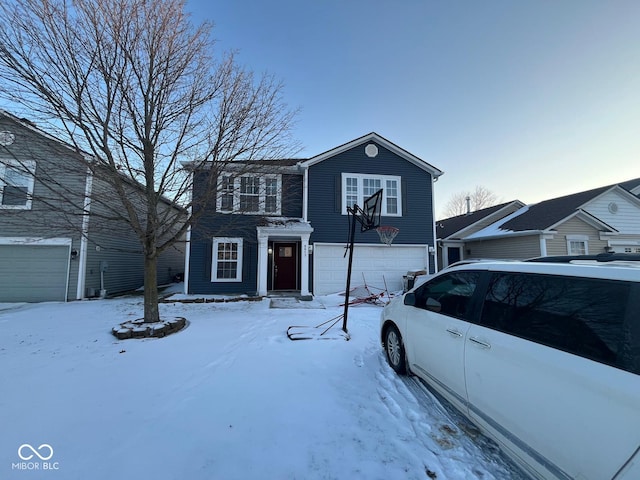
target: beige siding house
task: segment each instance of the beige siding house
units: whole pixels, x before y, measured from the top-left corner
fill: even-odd
[[[464,215],[438,221],[438,243],[442,259],[441,268],[458,260],[484,258],[505,259],[525,259],[539,256],[593,254],[613,252],[620,253],[640,253],[640,179],[634,179],[626,182],[552,199],[528,206],[516,201]]]

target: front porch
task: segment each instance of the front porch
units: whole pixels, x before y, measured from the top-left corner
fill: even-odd
[[[299,219],[271,218],[266,226],[257,226],[258,250],[257,292],[259,296],[279,296],[298,297],[302,299],[312,299],[309,289],[309,239],[313,229],[310,224]]]

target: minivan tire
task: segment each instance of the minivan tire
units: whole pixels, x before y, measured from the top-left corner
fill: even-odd
[[[384,335],[384,348],[388,363],[395,372],[402,375],[407,373],[405,350],[401,336],[396,326],[392,324],[386,327]]]

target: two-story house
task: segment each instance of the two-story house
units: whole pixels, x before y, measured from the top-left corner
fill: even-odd
[[[399,233],[390,246],[381,243],[375,231],[357,232],[351,285],[363,284],[394,290],[402,289],[402,277],[409,271],[422,269],[433,272],[436,264],[433,203],[433,184],[443,172],[377,134],[371,133],[308,159],[241,162],[231,162],[222,168],[201,168],[195,171],[193,196],[197,198],[207,190],[201,186],[217,177],[217,195],[190,232],[185,271],[185,291],[190,294],[233,294],[266,295],[272,293],[294,293],[306,297],[344,291],[347,268],[345,249],[349,234],[348,206],[363,205],[364,200],[379,190],[383,189],[381,224],[399,228]]]
[[[144,278],[144,261],[139,240],[127,224],[116,220],[107,220],[122,208],[109,183],[94,175],[87,167],[88,155],[42,130],[27,120],[0,110],[0,302],[66,301],[134,290],[142,286]],[[161,256],[158,266],[158,280],[160,284],[170,282],[176,274],[182,274],[184,265],[183,245],[178,249],[171,249]],[[135,193],[140,186],[130,181],[131,193]],[[176,209],[173,205],[167,202],[166,209]]]

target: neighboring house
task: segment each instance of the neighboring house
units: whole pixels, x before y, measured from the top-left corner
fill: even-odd
[[[248,162],[233,162],[223,171],[201,169],[194,172],[194,200],[203,194],[200,186],[212,175],[217,175],[218,195],[191,231],[185,271],[185,291],[190,294],[234,294],[265,295],[272,293],[293,293],[305,297],[344,291],[347,271],[345,248],[349,236],[347,206],[363,204],[364,199],[383,188],[381,224],[399,228],[399,233],[391,246],[382,245],[376,231],[362,232],[357,228],[352,277],[352,285],[366,284],[379,288],[402,289],[404,275],[411,270],[436,271],[433,202],[433,183],[443,172],[375,133],[371,133],[309,159]]]
[[[494,219],[488,224],[474,224],[477,228],[446,229],[455,224],[459,217],[438,221],[437,225],[443,225],[443,235],[438,234],[439,244],[443,250],[443,257],[447,258],[448,249],[458,248],[462,259],[483,258],[523,259],[540,256],[555,255],[593,254],[609,252],[640,253],[640,178],[552,199],[528,206],[523,206],[498,220]],[[515,201],[498,207],[507,208],[501,212],[506,213],[521,202]],[[473,213],[481,217],[483,211]]]
[[[438,253],[439,269],[443,268],[465,258],[464,251],[465,238],[504,218],[525,206],[520,200],[515,200],[510,202],[497,205],[442,220],[436,221],[436,234],[438,245]]]
[[[120,293],[142,287],[144,277],[144,262],[139,241],[130,228],[122,222],[103,220],[110,215],[109,209],[123,209],[109,185],[93,176],[87,169],[86,154],[36,128],[31,122],[0,110],[0,302],[29,302],[74,300],[106,294]],[[158,282],[163,283],[171,281],[175,275],[184,272],[184,254],[182,248],[168,251],[161,258],[158,265]],[[141,186],[131,182],[132,190]],[[91,198],[100,198],[99,203]]]

